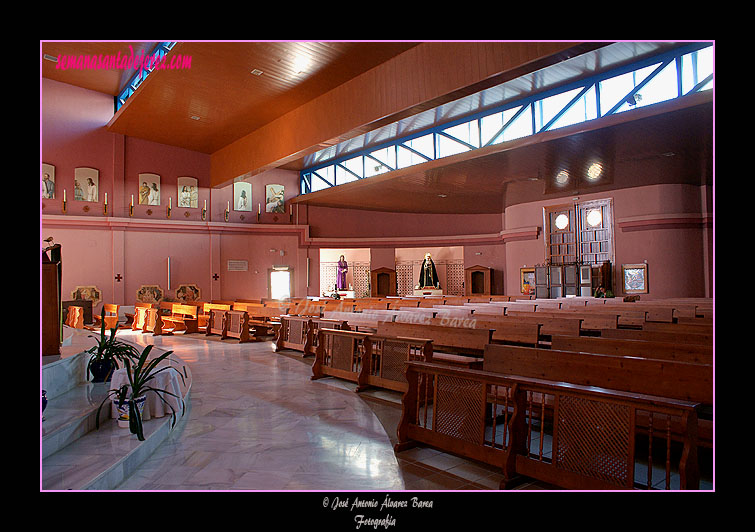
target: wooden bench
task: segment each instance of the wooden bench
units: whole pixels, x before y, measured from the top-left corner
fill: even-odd
[[[350,330],[347,321],[341,320],[301,316],[283,315],[273,342],[274,351],[278,352],[282,349],[290,349],[302,352],[303,356],[314,356],[318,345],[320,329]]]
[[[255,307],[250,307],[246,309],[248,315],[249,327],[253,329],[253,339],[260,341],[263,337],[276,334],[277,330],[281,326],[280,316],[288,314],[288,307],[276,305],[275,306]]]
[[[713,341],[713,337],[712,333],[692,333],[680,334],[672,332],[623,329],[604,329],[597,332],[600,337],[605,338],[630,339],[650,341],[673,342],[680,344],[712,345]]]
[[[227,311],[232,309],[232,304],[228,303],[204,303],[202,306],[202,313],[198,315],[198,331],[201,332],[207,333],[208,326],[210,319],[212,310],[223,311]]]
[[[213,306],[208,309],[208,313],[207,322],[205,328],[205,332],[206,336],[218,335],[222,338],[226,338],[227,326],[226,313],[230,311],[230,304],[212,304]]]
[[[198,332],[198,306],[173,303],[171,309],[171,315],[161,317],[164,324],[164,328],[170,328],[172,333],[181,332],[185,334],[194,333]]]
[[[407,391],[403,394],[401,415],[394,450],[397,454],[420,443],[454,454],[499,467],[504,475],[499,487],[503,489],[513,486],[522,475],[568,489],[587,490],[654,489],[659,482],[661,489],[699,489],[699,471],[697,459],[697,423],[695,403],[675,399],[490,372],[464,369],[426,362],[411,361],[406,363]],[[636,444],[639,429],[636,420],[640,415],[679,420],[681,453],[671,452],[673,444],[661,430],[641,445]],[[547,424],[542,409],[530,400],[533,395],[549,396],[557,414]],[[666,469],[659,474],[651,458],[665,455],[659,466]],[[492,405],[498,414],[486,419],[485,412]],[[678,487],[673,485],[672,466],[679,475]]]
[[[165,335],[172,335],[172,330],[165,326],[160,308],[135,308],[136,313],[133,327],[137,327],[140,322],[142,325],[141,331],[145,332],[151,332],[154,336]],[[143,311],[143,320],[140,315]]]
[[[238,339],[239,343],[243,343],[251,341],[252,339],[250,335],[250,322],[248,313],[243,310],[229,310],[224,312],[224,319],[222,339],[229,338],[234,338]]]
[[[470,368],[481,368],[485,345],[492,342],[493,330],[480,328],[456,327],[417,323],[387,322],[379,322],[375,333],[380,336],[419,338],[430,338],[433,343],[433,360],[437,362]]]
[[[72,305],[68,306],[68,310],[66,318],[65,325],[74,328],[81,329],[85,329],[84,320],[84,308],[79,306]]]
[[[551,348],[555,350],[584,352],[669,360],[707,364],[713,364],[713,352],[712,345],[708,346],[691,344],[683,344],[671,342],[659,342],[639,340],[616,339],[601,337],[571,336],[564,336],[554,335],[551,340]]]
[[[664,397],[698,404],[698,414],[705,412],[713,405],[713,366],[705,364],[601,354],[489,344],[485,349],[483,367],[485,371],[511,376],[518,376],[622,391],[631,393]],[[713,426],[712,419],[698,419],[698,443],[707,447],[712,446]],[[652,421],[640,420],[644,427],[653,427]],[[677,436],[681,430],[677,424],[671,428]],[[542,407],[550,406],[545,399]]]
[[[534,347],[540,344],[541,334],[541,324],[534,321],[522,321],[515,319],[487,319],[473,318],[467,319],[443,317],[437,317],[425,322],[429,325],[435,325],[445,327],[460,327],[484,329],[493,331],[490,343],[498,343],[530,346]]]
[[[392,337],[332,329],[320,329],[318,345],[312,369],[311,380],[316,380],[327,376],[331,376],[353,382],[357,384],[356,392],[360,392],[369,387],[377,387],[397,391],[406,391],[408,387],[404,371],[405,363],[414,360],[431,360],[433,355],[431,339]]]
[[[118,328],[119,323],[119,313],[120,305],[114,304],[103,304],[103,309],[105,312],[104,322],[107,330]],[[93,325],[83,327],[92,330],[98,330],[101,328],[102,314],[93,314]]]

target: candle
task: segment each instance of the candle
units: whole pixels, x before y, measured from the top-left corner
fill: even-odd
[[[134,197],[132,193],[131,198],[131,207],[135,206],[134,205]]]
[[[291,204],[290,206],[290,215],[294,214],[293,213],[293,208]]]
[[[63,201],[66,201],[66,191],[64,188],[63,195]]]
[[[229,211],[230,209],[230,201],[228,201],[227,204],[227,209],[225,210]]]
[[[258,214],[261,214],[261,204],[258,203]]]
[[[169,197],[169,208],[172,208],[172,197]]]
[[[204,203],[204,208],[206,211],[207,202],[205,198]]]
[[[104,196],[104,204],[107,205],[107,193],[105,193]]]

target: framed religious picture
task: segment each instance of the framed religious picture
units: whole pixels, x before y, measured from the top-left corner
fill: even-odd
[[[139,190],[139,205],[160,205],[160,176],[153,173],[140,173],[138,176]]]
[[[95,202],[99,201],[98,187],[99,183],[99,172],[96,168],[80,167],[74,169],[74,199],[80,201]]]
[[[181,284],[176,290],[176,300],[184,304],[190,304],[200,300],[201,295],[201,291],[196,285],[192,284]]]
[[[631,294],[648,293],[648,277],[647,264],[644,263],[640,264],[626,264],[622,265],[622,269],[623,289],[625,294]]]
[[[234,210],[239,211],[251,211],[252,209],[251,183],[245,182],[236,182],[233,187],[234,201]]]
[[[276,184],[267,184],[265,188],[265,199],[266,205],[265,212],[274,213],[285,213],[284,200],[284,186]]]
[[[55,199],[55,166],[43,162],[42,167],[42,199]]]
[[[521,294],[534,294],[535,288],[535,268],[520,268],[520,278]]]
[[[151,303],[156,304],[163,300],[164,296],[163,290],[157,285],[142,285],[138,290],[136,294],[136,301],[143,303]]]
[[[177,177],[178,193],[178,207],[194,208],[198,208],[198,179],[191,177]]]
[[[92,307],[95,307],[101,300],[101,291],[95,286],[77,286],[71,293],[71,299],[76,300],[86,300],[92,302]]]

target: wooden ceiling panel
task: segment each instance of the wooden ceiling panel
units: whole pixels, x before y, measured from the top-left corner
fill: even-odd
[[[132,70],[120,69],[89,69],[65,68],[68,62],[64,61],[57,63],[44,59],[41,64],[43,77],[114,96],[115,97],[136,72]],[[86,42],[63,41],[59,42],[43,42],[41,46],[43,56],[61,57],[62,56],[71,57],[88,56],[92,57],[107,56],[136,56],[144,53],[148,53],[155,48],[156,42]]]
[[[109,130],[207,153],[212,153],[290,111],[417,44],[413,43],[307,42],[179,42],[170,54],[191,57],[191,68],[175,70],[155,70],[109,124]],[[261,71],[260,75],[251,74],[253,70]]]

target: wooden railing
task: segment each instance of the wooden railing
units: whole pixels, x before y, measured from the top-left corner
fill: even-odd
[[[518,476],[533,478],[568,489],[628,490],[635,489],[699,489],[699,473],[697,459],[697,403],[605,389],[502,375],[483,371],[463,369],[425,362],[408,362],[406,370],[408,389],[404,395],[402,413],[395,450],[399,452],[420,443],[501,468],[504,478],[500,487],[507,488],[517,481]],[[683,433],[672,438],[672,422],[683,427]]]

